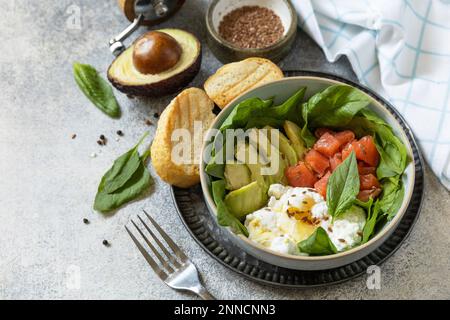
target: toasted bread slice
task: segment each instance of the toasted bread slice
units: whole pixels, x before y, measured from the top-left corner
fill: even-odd
[[[201,88],[188,88],[182,92],[172,100],[161,115],[151,149],[152,164],[156,172],[165,182],[178,187],[186,188],[199,183],[199,168],[201,149],[205,133],[210,127],[215,117],[213,111],[214,103]],[[195,121],[199,121],[194,131]]]
[[[256,58],[250,58],[237,62],[227,64],[218,69],[215,74],[214,74],[208,78],[204,85],[205,90],[208,95],[220,108],[224,108],[228,103],[241,94],[246,91],[266,83],[271,82],[283,78],[283,73],[281,69],[269,60],[255,57]]]

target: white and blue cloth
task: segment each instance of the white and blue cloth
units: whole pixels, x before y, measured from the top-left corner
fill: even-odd
[[[448,189],[450,189],[450,0],[291,0],[298,12],[300,27],[312,37],[323,50],[328,60],[333,63],[342,55],[347,56],[360,82],[374,90],[390,101],[405,118],[417,138],[425,158],[434,172]]]

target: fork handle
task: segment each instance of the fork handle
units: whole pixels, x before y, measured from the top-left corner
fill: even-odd
[[[200,297],[204,300],[216,300],[216,299],[204,286],[200,285],[197,286],[192,288],[191,291],[198,295]]]

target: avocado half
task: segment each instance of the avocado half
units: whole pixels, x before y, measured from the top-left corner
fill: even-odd
[[[188,32],[178,29],[162,29],[157,31],[166,33],[175,38],[182,48],[182,53],[180,59],[176,65],[170,69],[157,74],[142,74],[135,68],[132,60],[134,43],[117,57],[110,66],[107,73],[107,77],[114,87],[126,94],[137,96],[144,96],[153,97],[167,95],[178,91],[189,84],[199,71],[201,63],[201,44],[195,36]]]

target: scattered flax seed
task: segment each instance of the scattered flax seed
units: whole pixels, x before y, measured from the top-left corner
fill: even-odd
[[[89,220],[86,218],[84,218],[83,221],[84,224],[89,224]]]
[[[97,140],[97,144],[101,146],[105,145],[103,144],[105,143],[101,140]]]
[[[123,136],[124,135],[122,131],[120,130],[119,129],[116,133],[118,134],[116,135]]]
[[[330,233],[334,232],[333,231],[332,227],[330,226],[327,228]]]
[[[103,240],[102,243],[104,246],[110,246],[109,242],[107,240]]]
[[[155,112],[153,116],[155,117],[153,118],[159,118],[160,114],[159,116],[159,113]]]
[[[360,235],[358,236],[363,237],[363,232],[359,231],[358,230],[357,235]]]
[[[340,239],[342,238],[338,239],[338,241],[340,241],[342,243],[346,243],[346,240],[344,239]]]
[[[284,35],[284,28],[280,18],[273,10],[264,7],[256,6],[244,6],[231,11],[225,15],[219,26],[219,33],[222,38],[240,48],[264,48],[274,44]]]
[[[328,221],[329,217],[330,216],[326,215],[322,218],[324,221]]]
[[[78,136],[76,134],[72,134],[71,139],[74,139]]]
[[[146,118],[145,123],[147,126],[151,126],[153,124],[148,118],[147,120]]]
[[[101,139],[99,140],[105,141],[106,139],[106,138],[102,133],[99,138]]]

